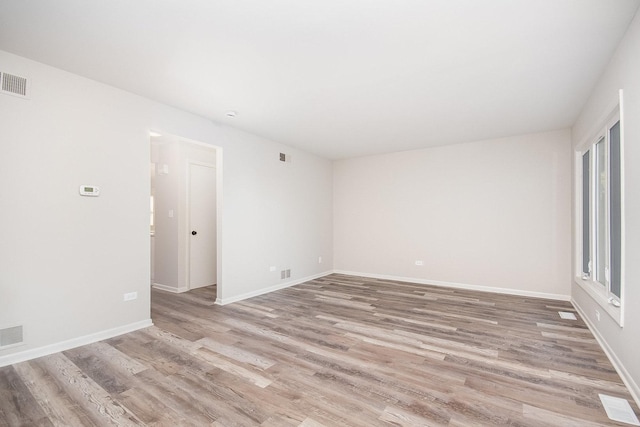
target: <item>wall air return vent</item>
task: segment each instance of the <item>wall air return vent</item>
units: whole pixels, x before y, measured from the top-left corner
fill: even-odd
[[[23,326],[22,325],[0,329],[0,350],[9,347],[15,346],[23,343]]]
[[[279,153],[279,160],[282,162],[291,162],[291,154]]]
[[[2,72],[0,72],[0,92],[6,94],[27,98],[28,94],[28,79],[24,77]]]

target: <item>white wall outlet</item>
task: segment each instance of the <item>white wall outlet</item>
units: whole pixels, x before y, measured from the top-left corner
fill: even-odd
[[[420,260],[416,260],[415,263],[416,266],[422,266],[424,265],[424,261]]]
[[[290,278],[291,274],[291,270],[289,269],[287,269],[286,272],[286,278]]]
[[[270,266],[269,271],[271,272],[275,272],[276,270],[276,266]]]
[[[168,216],[169,218],[173,218],[174,216],[174,210],[172,209],[168,211]]]
[[[599,310],[595,310],[596,317],[598,321],[600,321],[601,317]]]
[[[322,258],[320,255],[318,258],[318,263],[321,264],[322,262]]]
[[[131,292],[129,293],[125,293],[124,296],[124,301],[128,301],[137,299],[137,292]]]

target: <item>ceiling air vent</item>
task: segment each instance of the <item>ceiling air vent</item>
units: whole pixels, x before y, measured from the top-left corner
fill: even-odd
[[[0,73],[0,82],[1,88],[0,92],[7,94],[18,96],[26,98],[27,96],[27,85],[28,81],[27,78],[18,76],[12,74],[6,73]]]

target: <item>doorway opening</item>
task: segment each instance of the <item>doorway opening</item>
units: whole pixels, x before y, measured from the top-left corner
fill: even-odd
[[[221,293],[221,235],[222,171],[222,148],[171,135],[153,132],[151,138],[150,175],[151,179],[150,200],[151,287],[174,293],[180,293],[199,288],[212,289],[216,299]]]

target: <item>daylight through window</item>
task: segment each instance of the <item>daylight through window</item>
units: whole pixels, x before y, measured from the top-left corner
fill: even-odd
[[[599,288],[599,292],[605,296],[612,305],[619,306],[621,301],[622,277],[622,209],[621,130],[620,114],[617,110],[593,139],[591,143],[580,152],[581,160],[579,160],[581,185],[580,217],[582,229],[580,234],[581,242],[578,246],[581,250],[580,271],[581,278]]]

